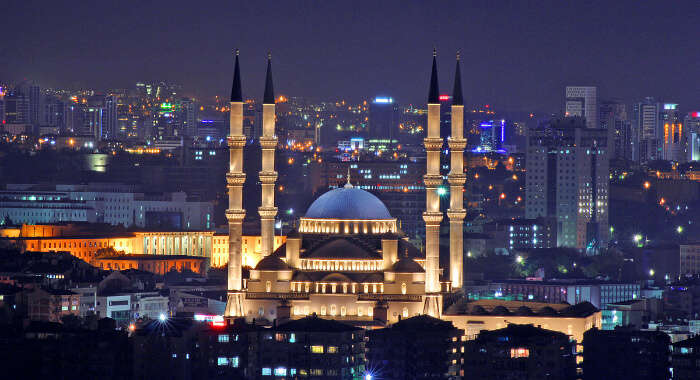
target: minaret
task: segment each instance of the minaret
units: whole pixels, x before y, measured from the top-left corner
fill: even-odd
[[[437,191],[438,186],[442,184],[442,177],[440,173],[440,155],[443,141],[440,135],[440,111],[436,56],[436,52],[434,49],[428,103],[428,113],[427,136],[424,140],[424,144],[427,154],[427,170],[424,176],[424,182],[426,190],[426,211],[422,214],[426,227],[426,242],[425,246],[426,258],[425,268],[426,272],[425,285],[426,298],[424,306],[424,313],[436,317],[440,316],[439,294],[440,290],[439,273],[439,229],[443,216],[440,210],[440,200]]]
[[[243,103],[239,65],[238,50],[235,51],[235,59],[234,75],[231,93],[230,106],[230,132],[228,138],[230,157],[229,171],[226,175],[229,203],[226,215],[228,221],[229,235],[228,283],[227,288],[229,293],[225,315],[235,317],[244,316],[243,306],[242,265],[242,223],[245,213],[242,202],[242,191],[246,176],[243,170],[243,150],[246,140],[243,130]]]
[[[275,151],[277,144],[277,138],[275,135],[275,101],[272,78],[271,65],[271,56],[268,52],[267,70],[263,104],[262,134],[259,140],[262,152],[262,166],[259,175],[262,188],[262,194],[261,205],[258,209],[261,221],[261,246],[263,258],[272,253],[274,245],[274,224],[277,211],[274,201],[274,194],[277,175],[274,164],[275,158]]]
[[[463,168],[463,153],[466,146],[463,130],[464,109],[460,68],[460,56],[457,52],[455,78],[451,111],[451,135],[447,142],[450,149],[451,169],[448,175],[448,181],[450,185],[450,207],[447,211],[450,223],[450,278],[453,290],[459,290],[463,285],[463,221],[466,215],[466,211],[463,207],[463,190],[466,179]]]

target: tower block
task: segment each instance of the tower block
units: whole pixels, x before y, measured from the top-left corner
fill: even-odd
[[[262,152],[262,165],[259,174],[262,190],[262,194],[261,205],[258,210],[261,220],[261,248],[263,257],[267,257],[272,253],[274,245],[274,228],[275,218],[277,214],[277,208],[275,207],[274,196],[275,187],[278,174],[275,170],[275,151],[277,144],[277,137],[275,134],[275,101],[271,68],[271,54],[268,55],[266,81],[263,102],[262,134],[259,140]]]
[[[443,141],[440,135],[440,110],[436,57],[436,53],[434,49],[428,103],[428,113],[427,136],[424,140],[424,144],[427,154],[427,168],[424,180],[426,191],[426,210],[423,214],[426,228],[426,237],[425,250],[426,254],[425,275],[425,295],[424,313],[439,318],[441,304],[439,274],[439,229],[443,216],[440,210],[440,200],[436,189],[443,183],[440,171],[440,153]]]
[[[243,104],[238,53],[236,49],[235,58],[234,76],[230,102],[230,132],[228,138],[230,161],[229,170],[226,176],[229,201],[226,217],[228,221],[229,243],[228,275],[227,280],[228,297],[225,315],[229,317],[244,317],[242,277],[242,224],[245,214],[242,203],[242,193],[246,175],[243,171],[243,149],[245,145],[246,139],[243,133]]]
[[[463,285],[463,221],[466,215],[466,211],[463,206],[463,191],[466,178],[463,168],[463,154],[466,144],[463,131],[464,109],[460,68],[460,57],[458,52],[456,62],[456,69],[453,96],[453,102],[451,108],[451,135],[448,141],[450,152],[450,171],[448,175],[448,181],[450,185],[450,207],[447,212],[450,223],[450,277],[452,289],[459,290]]]

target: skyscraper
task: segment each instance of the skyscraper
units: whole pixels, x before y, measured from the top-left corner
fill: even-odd
[[[627,113],[626,105],[620,102],[614,101],[605,101],[600,103],[599,114],[600,128],[608,130],[609,152],[610,159],[632,159],[631,150],[631,143],[630,124]]]
[[[105,122],[104,129],[102,133],[102,138],[112,139],[116,139],[118,131],[118,126],[117,122],[118,118],[117,112],[118,108],[118,96],[114,95],[110,95],[105,98],[104,104]]]
[[[370,125],[370,137],[377,139],[396,139],[398,134],[399,115],[398,106],[392,97],[382,96],[378,96],[371,102],[370,107],[369,123]]]
[[[42,98],[40,88],[38,85],[31,85],[28,87],[29,105],[29,121],[32,125],[37,126],[41,123],[40,112],[41,108]]]
[[[633,135],[632,148],[632,154],[633,160],[643,163],[660,158],[660,136],[658,133],[660,122],[660,115],[662,108],[662,104],[658,103],[651,97],[647,97],[641,102],[633,104],[633,110],[632,131]]]
[[[549,125],[530,130],[526,154],[526,218],[548,217],[557,218],[557,246],[593,249],[608,241],[608,210],[609,160],[606,130],[586,128],[582,120],[577,118],[567,118],[553,122]]]
[[[684,126],[677,108],[678,105],[674,103],[665,103],[660,117],[661,128],[658,135],[661,137],[662,154],[661,158],[668,161],[685,162],[685,136],[683,132]]]
[[[685,130],[687,142],[686,152],[688,161],[700,161],[700,112],[696,111],[687,114],[684,120]]]
[[[597,88],[593,86],[567,86],[565,92],[565,116],[578,116],[586,118],[586,128],[598,128],[597,92]]]
[[[15,89],[6,94],[4,98],[5,102],[5,119],[8,124],[29,124],[29,97],[19,90]]]

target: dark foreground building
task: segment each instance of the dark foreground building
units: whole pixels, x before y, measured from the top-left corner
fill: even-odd
[[[674,343],[672,346],[672,361],[671,365],[673,373],[673,380],[691,380],[700,379],[700,336],[695,336],[695,337]]]
[[[243,319],[236,320],[231,324],[207,324],[175,319],[152,321],[136,330],[133,338],[134,356],[134,371],[136,379],[283,379],[307,378],[318,379],[359,379],[365,375],[364,329],[331,320],[322,319],[314,315],[278,325],[266,326],[246,323]]]
[[[463,367],[462,373],[463,379],[533,379],[553,379],[562,380],[575,379],[576,373],[575,347],[566,334],[527,325],[509,324],[506,328],[490,331],[482,331],[476,339],[465,342],[463,357]]]
[[[114,330],[114,320],[109,320],[106,324],[101,320],[96,329],[90,329],[53,322],[32,322],[23,328],[9,325],[0,326],[0,365],[2,369],[2,379],[131,379],[131,358],[129,354],[129,343],[126,333]]]
[[[621,328],[614,330],[599,330],[594,328],[584,333],[583,345],[584,349],[583,373],[586,380],[604,380],[635,379],[639,380],[652,379],[669,379],[671,375],[669,367],[670,349],[670,339],[668,335],[659,331],[639,331]]]
[[[388,327],[377,330],[372,330],[367,333],[369,339],[367,345],[368,372],[379,379],[447,379],[458,375],[459,361],[460,339],[464,334],[463,330],[455,328],[451,322],[444,321],[425,315],[420,315],[402,320]]]

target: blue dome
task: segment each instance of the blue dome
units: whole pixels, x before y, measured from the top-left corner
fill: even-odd
[[[347,185],[345,187],[332,190],[324,194],[314,201],[308,209],[305,216],[306,218],[329,219],[353,219],[357,220],[370,219],[393,219],[385,205],[374,195],[364,190]]]

